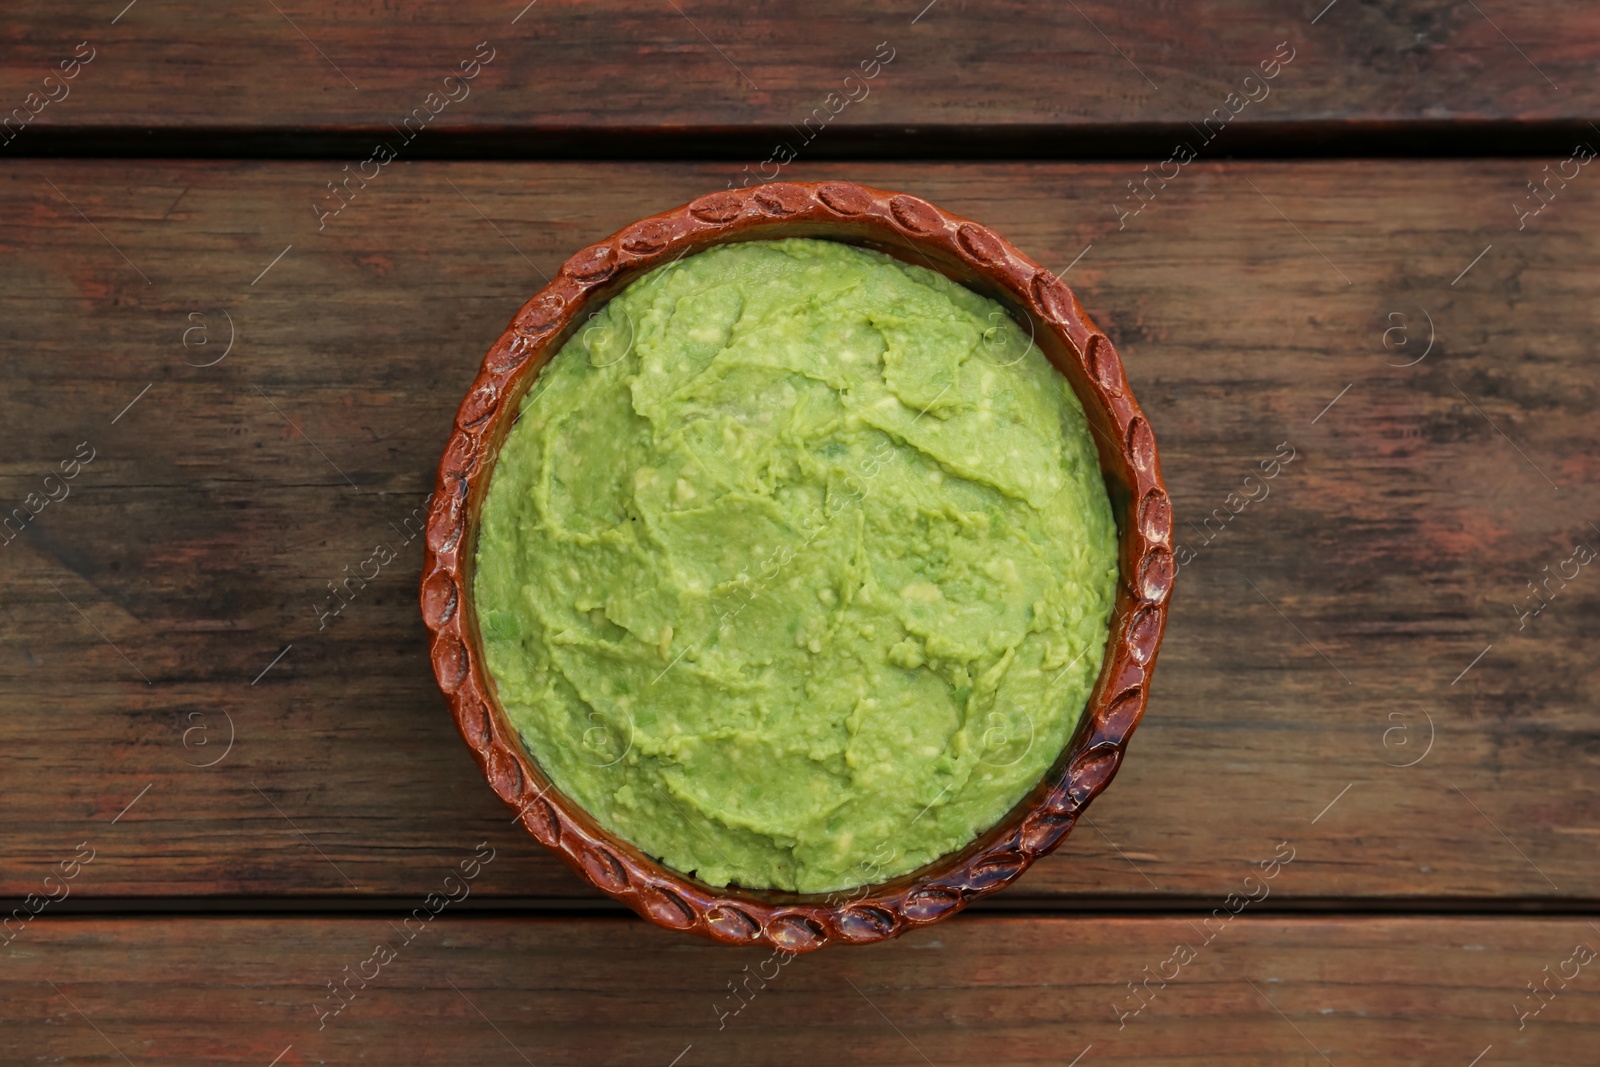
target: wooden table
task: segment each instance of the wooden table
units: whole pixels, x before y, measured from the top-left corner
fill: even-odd
[[[1595,1064],[1600,1041],[1600,825],[1600,579],[1583,556],[1600,548],[1595,308],[1600,306],[1600,179],[1573,159],[1576,142],[1600,148],[1600,12],[1580,3],[1021,3],[739,5],[725,2],[227,3],[8,4],[0,105],[24,109],[0,135],[0,502],[11,519],[0,544],[0,891],[13,914],[0,955],[0,1061],[9,1064],[1072,1064]],[[773,171],[904,189],[989,224],[1063,274],[1117,346],[1158,435],[1186,554],[1149,710],[1118,780],[1059,851],[1002,894],[947,923],[882,946],[777,961],[650,928],[580,883],[511,822],[468,758],[430,675],[416,603],[421,510],[453,412],[492,338],[570,252],[640,216]],[[490,857],[464,898],[407,938],[400,924],[472,856]],[[325,616],[328,583],[356,570],[381,542],[398,557],[336,617]],[[1239,906],[1247,877],[1277,856],[1268,897]],[[1246,502],[1244,476],[1287,454],[1278,475]],[[378,942],[401,946],[373,979],[365,975]]]

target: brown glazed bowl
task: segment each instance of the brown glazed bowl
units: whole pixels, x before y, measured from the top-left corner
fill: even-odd
[[[642,220],[570,257],[554,280],[525,304],[488,354],[459,411],[441,462],[428,516],[421,609],[431,635],[432,666],[464,738],[492,788],[519,816],[521,824],[587,881],[657,924],[731,944],[765,946],[794,954],[834,943],[859,944],[880,941],[937,921],[1010,883],[1063,840],[1089,802],[1110,783],[1144,709],[1175,575],[1171,507],[1160,472],[1154,435],[1126,381],[1119,357],[1062,281],[983,225],[955,216],[915,197],[837,181],[813,184],[775,183],[748,190],[714,192],[681,207]],[[1077,731],[1051,770],[1001,822],[962,850],[889,882],[823,896],[712,887],[667,867],[601,828],[590,815],[550,785],[500,706],[482,659],[471,592],[478,518],[498,450],[540,368],[602,304],[645,271],[722,242],[797,236],[831,239],[875,249],[909,262],[928,266],[1007,307],[1074,389],[1093,429],[1119,532],[1121,573],[1106,657]]]

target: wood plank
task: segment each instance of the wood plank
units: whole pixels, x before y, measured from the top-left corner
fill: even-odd
[[[903,134],[906,127],[977,130],[1007,127],[1069,137],[1117,124],[1197,125],[1231,93],[1270,94],[1239,111],[1236,127],[1338,124],[1558,121],[1578,131],[1600,101],[1591,73],[1600,49],[1600,17],[1591,4],[1501,0],[1477,8],[1422,0],[1389,5],[1228,3],[1212,0],[1175,9],[1155,2],[1065,4],[943,2],[864,6],[842,2],[756,8],[721,0],[663,6],[557,0],[431,5],[414,0],[360,0],[329,9],[302,2],[233,7],[190,0],[83,8],[32,1],[9,5],[0,28],[10,62],[0,76],[0,100],[7,109],[49,98],[22,137],[73,129],[109,132],[184,129],[227,131],[390,130],[436,91],[454,93],[460,101],[429,105],[431,133],[541,130],[553,144],[574,130],[662,128],[782,133],[820,108],[835,135],[864,130]],[[442,83],[482,42],[493,58],[467,89]],[[1281,41],[1295,58],[1265,90],[1242,81],[1272,58]],[[68,85],[43,83],[82,41],[95,57]],[[877,76],[863,85],[843,81],[864,64]],[[855,95],[848,104],[827,101],[834,91]],[[875,54],[894,57],[887,67],[871,66]]]
[[[963,919],[880,946],[779,960],[759,951],[721,948],[632,921],[464,920],[443,914],[407,943],[395,924],[379,920],[47,920],[11,949],[0,977],[0,1055],[8,1062],[159,1062],[164,1064],[463,1063],[746,1065],[859,1062],[889,1065],[1095,1063],[1214,1065],[1352,1064],[1591,1064],[1600,1032],[1600,984],[1593,959],[1600,935],[1591,923],[1568,920],[1392,919],[1264,920],[1243,916],[1218,929],[1208,946],[1188,919]],[[328,989],[350,977],[338,1001]]]
[[[1507,162],[1194,164],[1120,230],[1110,207],[1137,169],[1129,165],[808,165],[797,171],[910,190],[991,225],[1066,276],[1117,345],[1157,433],[1190,561],[1183,569],[1149,712],[1119,778],[1062,850],[1001,896],[1006,903],[1220,897],[1283,839],[1299,850],[1274,899],[1593,901],[1600,867],[1595,684],[1600,586],[1587,567],[1521,627],[1512,607],[1600,524],[1593,369],[1600,196],[1581,176],[1520,231],[1509,205],[1538,168]],[[14,508],[85,441],[96,456],[0,555],[0,747],[6,758],[4,896],[27,894],[81,840],[99,852],[74,885],[74,899],[175,895],[380,897],[412,894],[478,840],[501,850],[479,897],[597,900],[521,832],[477,775],[432,683],[415,602],[421,551],[403,530],[428,488],[449,421],[486,348],[516,308],[572,251],[636,218],[722,185],[717,167],[692,165],[403,164],[387,172],[320,232],[307,204],[335,170],[326,163],[22,162],[0,171],[7,211],[0,220],[0,498]],[[327,582],[359,567],[382,540],[400,557],[338,617],[318,628]],[[1274,451],[1285,441],[1296,451],[1256,504],[1201,529]]]

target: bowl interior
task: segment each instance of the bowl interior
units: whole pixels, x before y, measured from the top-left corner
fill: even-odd
[[[827,239],[872,249],[933,270],[997,302],[1024,328],[1056,368],[1067,377],[1089,413],[1082,367],[1053,329],[986,274],[937,248],[922,247],[912,238],[897,239],[860,225],[826,222],[775,223],[769,228],[751,229],[690,244],[685,256],[722,244],[800,236]],[[888,881],[826,894],[797,894],[778,890],[702,885],[708,893],[733,893],[771,903],[811,904],[907,886],[924,881],[929,872],[952,866],[952,856],[959,860],[984,850],[1014,822],[1018,811],[1032,808],[1038,788],[1024,797],[1001,821],[961,850],[942,857],[921,868]],[[619,271],[606,285],[585,295],[565,329],[553,335],[508,391],[501,405],[515,412],[536,383],[539,371],[585,323],[590,315],[634,281],[658,267],[654,264]],[[472,595],[481,509],[492,475],[492,458],[469,496],[468,550],[462,560],[464,621],[476,650],[482,647]],[[1132,491],[1125,477],[1118,477],[1115,452],[1108,458],[1108,434],[1091,413],[1103,475],[1119,532],[1119,546],[1124,546]],[[1051,780],[1091,727],[1090,715],[1084,714],[1044,782]],[[541,791],[559,794],[572,812],[583,809],[553,786],[539,767],[537,757],[523,746]],[[489,455],[495,457],[514,423],[515,419],[500,419]],[[659,866],[658,861],[604,830],[590,818],[594,830]],[[503,717],[509,734],[517,734],[500,705],[492,676],[486,678],[497,714]],[[1125,565],[1126,547],[1119,547],[1119,571]],[[1118,615],[1122,614],[1122,584],[1119,580]],[[673,870],[681,878],[698,882],[686,873]],[[1108,653],[1102,662],[1108,667],[1113,659]],[[1115,643],[1115,625],[1107,642]]]

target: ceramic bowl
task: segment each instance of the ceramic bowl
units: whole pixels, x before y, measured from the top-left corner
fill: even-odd
[[[1170,503],[1160,472],[1154,435],[1127,383],[1119,357],[1063,282],[982,224],[955,216],[917,197],[837,181],[812,184],[776,183],[739,191],[720,191],[635,223],[570,257],[554,280],[525,304],[490,351],[460,407],[439,468],[428,518],[421,602],[434,670],[462,735],[494,791],[517,813],[522,826],[596,888],[627,904],[654,923],[728,943],[802,953],[828,945],[873,943],[948,918],[968,904],[1007,885],[1060,844],[1091,800],[1111,782],[1144,709],[1175,574]],[[712,887],[665,866],[601,828],[591,816],[549,783],[499,705],[482,657],[471,593],[478,517],[500,445],[540,368],[602,303],[649,269],[722,242],[799,236],[825,238],[873,248],[911,263],[926,265],[1007,307],[1074,389],[1093,429],[1119,532],[1120,577],[1106,656],[1078,729],[1050,771],[1004,819],[965,848],[895,880],[840,893],[813,895]]]

